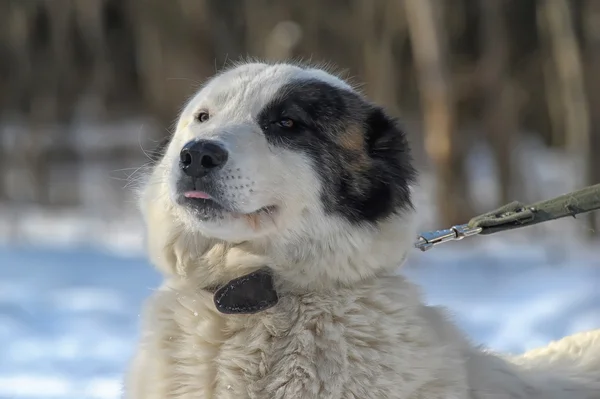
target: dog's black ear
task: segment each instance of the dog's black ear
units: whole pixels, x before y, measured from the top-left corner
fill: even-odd
[[[367,115],[366,124],[366,140],[369,151],[377,150],[375,149],[381,139],[387,136],[399,135],[403,134],[395,125],[393,120],[385,114],[385,113],[380,107],[372,107]]]
[[[416,172],[412,165],[412,159],[410,147],[406,135],[400,126],[399,122],[394,118],[390,116],[380,107],[374,106],[368,112],[366,119],[366,131],[365,136],[369,154],[372,158],[381,159],[385,161],[408,182],[413,182],[416,177]]]
[[[376,204],[383,209],[387,208],[388,213],[394,210],[412,208],[412,203],[410,186],[415,183],[417,175],[414,167],[409,144],[405,134],[397,120],[391,117],[380,107],[374,106],[367,113],[365,122],[366,130],[365,135],[368,154],[372,161],[373,167],[371,171],[373,181],[371,193],[371,203]],[[381,212],[384,216],[387,212]]]

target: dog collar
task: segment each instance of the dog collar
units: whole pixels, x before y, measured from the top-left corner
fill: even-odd
[[[278,295],[274,287],[272,274],[269,269],[265,268],[256,271],[230,281],[224,286],[206,290],[214,293],[214,303],[218,311],[224,314],[252,314],[257,313],[275,306],[278,302]]]

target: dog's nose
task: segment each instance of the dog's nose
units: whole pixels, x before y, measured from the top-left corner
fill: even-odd
[[[227,150],[218,142],[206,140],[190,141],[183,147],[180,153],[180,167],[185,174],[191,177],[201,178],[213,170],[220,168],[227,162],[228,156]]]

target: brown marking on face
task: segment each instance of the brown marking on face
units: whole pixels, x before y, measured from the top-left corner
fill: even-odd
[[[350,151],[355,152],[359,152],[364,153],[365,148],[364,135],[362,129],[358,126],[350,126],[337,138],[338,144],[343,148]]]
[[[352,172],[360,172],[366,170],[370,165],[370,160],[366,152],[364,134],[361,127],[354,125],[356,126],[351,126],[344,131],[337,139],[338,144],[346,151],[346,157],[348,160],[345,164],[348,169]]]

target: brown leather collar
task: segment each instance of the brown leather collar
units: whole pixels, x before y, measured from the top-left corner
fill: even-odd
[[[224,314],[252,314],[260,312],[275,306],[278,302],[278,295],[274,287],[272,274],[269,268],[264,268],[232,280],[220,287],[210,287],[205,290],[214,293],[213,300],[218,311]]]

